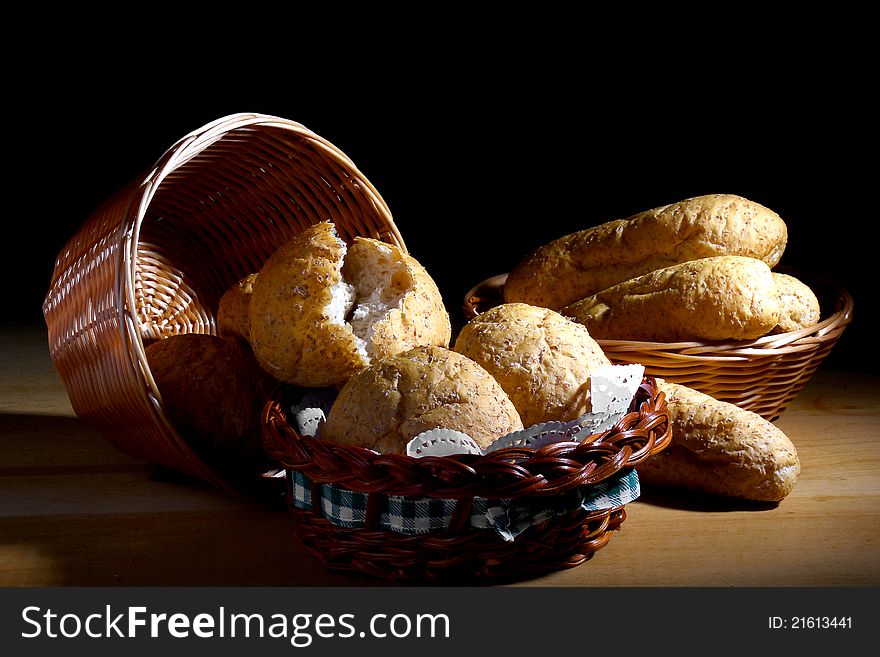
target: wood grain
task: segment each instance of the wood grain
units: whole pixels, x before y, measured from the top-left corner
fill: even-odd
[[[17,329],[5,327],[0,334],[0,586],[221,586],[346,586],[387,585],[381,581],[327,570],[297,544],[289,518],[280,504],[233,496],[125,456],[75,416],[49,358],[44,328]],[[645,487],[641,498],[627,506],[628,518],[606,547],[582,566],[509,586],[880,586],[880,375],[820,370],[777,423],[796,444],[802,464],[802,475],[794,491],[779,504],[757,504]]]

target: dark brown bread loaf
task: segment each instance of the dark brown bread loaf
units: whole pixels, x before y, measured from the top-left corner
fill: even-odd
[[[145,350],[151,374],[160,393],[163,410],[174,427],[200,457],[228,478],[245,480],[267,466],[268,460],[263,451],[261,441],[260,413],[276,388],[277,382],[261,369],[246,342],[239,338],[196,334],[174,335],[148,345]]]

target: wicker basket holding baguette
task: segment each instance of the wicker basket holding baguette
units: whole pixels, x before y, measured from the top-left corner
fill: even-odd
[[[794,271],[781,264],[789,237],[787,225],[774,211],[736,195],[720,194],[692,198],[563,236],[524,256],[511,272],[482,281],[466,294],[462,308],[468,318],[502,302],[524,302],[554,308],[581,319],[613,362],[641,362],[652,375],[694,388],[775,421],[831,350],[852,319],[853,302],[848,292],[819,272]]]

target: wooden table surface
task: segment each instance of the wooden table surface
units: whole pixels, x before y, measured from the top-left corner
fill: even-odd
[[[285,510],[224,494],[199,483],[158,474],[155,468],[120,453],[73,414],[64,387],[49,359],[45,328],[7,327],[0,330],[0,586],[357,586],[386,584],[366,577],[329,572],[298,546]],[[678,492],[644,489],[642,497],[627,506],[628,518],[603,549],[582,566],[513,584],[517,586],[843,586],[880,586],[880,376],[820,370],[777,423],[797,445],[803,472],[795,490],[778,505],[757,505]]]

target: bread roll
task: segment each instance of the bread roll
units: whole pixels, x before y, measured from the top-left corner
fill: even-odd
[[[354,284],[356,296],[354,308],[348,320],[354,333],[365,342],[365,348],[369,360],[378,359],[422,345],[448,346],[451,339],[451,323],[440,293],[435,282],[420,263],[397,248],[377,240],[357,237],[349,248],[342,269],[343,278]]]
[[[219,306],[216,320],[217,324],[218,334],[222,336],[240,336],[248,341],[250,330],[249,309],[251,296],[253,291],[253,285],[258,273],[252,273],[238,281],[223,294],[219,302]]]
[[[666,449],[637,467],[640,479],[645,483],[690,489],[708,493],[757,501],[779,501],[786,497],[796,485],[800,472],[800,464],[795,446],[779,428],[755,413],[716,399],[688,387],[660,380],[658,389],[666,394],[673,439]]]
[[[815,294],[810,287],[795,277],[790,275],[773,272],[773,277],[777,290],[780,309],[778,324],[771,332],[775,334],[808,328],[820,322],[820,304]]]
[[[260,416],[263,407],[275,390],[277,382],[260,368],[246,342],[238,337],[221,337],[199,334],[184,334],[169,337],[147,345],[145,351],[151,374],[159,391],[164,412],[177,431],[203,460],[231,480],[244,479],[255,474],[271,463],[262,451]]]
[[[587,326],[592,338],[667,342],[701,340],[729,340],[758,338],[776,327],[780,314],[776,288],[770,269],[761,260],[739,256],[721,256],[687,262],[655,271],[619,284],[566,307],[561,313]]]
[[[683,262],[722,255],[740,255],[761,259],[771,268],[779,262],[787,242],[787,226],[778,214],[757,203],[736,195],[716,194],[688,199],[567,235],[539,248],[517,264],[508,276],[504,288],[504,300],[510,302],[520,301],[557,310],[619,283],[655,270]]]
[[[482,448],[487,446],[496,438],[524,427],[514,406],[502,388],[487,371],[475,362],[451,350],[435,346],[423,346],[376,361],[367,368],[354,375],[342,388],[320,433],[320,438],[334,444],[365,447],[383,453],[404,453],[408,442],[421,432],[436,428],[448,428],[469,434]]]
[[[478,363],[491,373],[511,399],[525,426],[552,420],[564,421],[573,420],[591,411],[590,378],[594,369],[611,364],[585,327],[549,309],[518,303],[499,305],[475,317],[463,327],[456,340],[454,349]]]
[[[369,365],[371,359],[408,349],[419,344],[448,346],[451,335],[450,321],[437,286],[419,263],[395,246],[369,239],[355,238],[351,249],[339,238],[331,222],[321,222],[310,227],[284,244],[266,261],[254,283],[249,312],[251,344],[261,365],[277,379],[294,385],[320,387],[343,384],[353,373]]]

